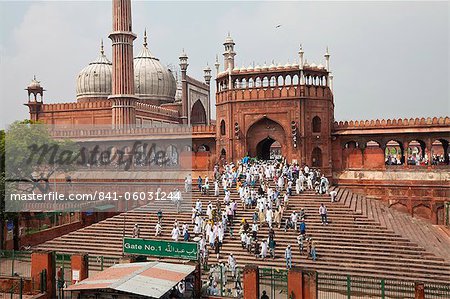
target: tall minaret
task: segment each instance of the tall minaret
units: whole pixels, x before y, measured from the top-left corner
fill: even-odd
[[[184,50],[183,48],[183,50],[179,57],[181,73],[182,91],[182,113],[181,117],[182,121],[183,124],[187,124],[189,120],[188,110],[189,110],[188,106],[189,106],[188,92],[187,73],[187,69],[189,65],[188,62],[188,57]]]
[[[326,66],[325,67],[328,72],[330,72],[330,56],[328,46],[326,47],[326,51],[324,55],[326,63]]]
[[[225,50],[223,54],[224,58],[224,68],[225,70],[229,69],[231,72],[234,68],[234,58],[236,54],[234,50],[235,43],[234,42],[229,33],[228,32],[228,36],[226,38],[224,43],[223,43]]]
[[[137,35],[132,33],[131,0],[112,0],[113,18],[113,30],[109,37],[112,41],[112,62],[113,66],[112,77],[112,95],[108,97],[112,102],[112,123],[115,128],[121,128],[134,126],[136,122],[135,109],[137,98],[135,95],[134,86],[133,42]]]

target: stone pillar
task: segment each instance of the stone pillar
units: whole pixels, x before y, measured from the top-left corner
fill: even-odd
[[[258,266],[254,265],[246,265],[243,270],[243,279],[244,299],[258,299],[259,297],[259,271]]]
[[[415,299],[425,299],[424,283],[416,282],[415,285]]]
[[[288,272],[288,297],[294,299],[302,299],[303,297],[303,276],[301,268],[297,267],[292,267]]]
[[[425,153],[428,159],[427,164],[425,165],[430,166],[432,165],[432,140],[430,139],[429,138],[425,144]]]
[[[202,275],[201,270],[201,263],[199,262],[195,264],[197,265],[196,266],[194,274],[195,279],[194,284],[194,298],[201,298],[201,290],[202,286],[201,275]]]
[[[302,299],[316,299],[318,298],[317,289],[317,272],[315,271],[303,271],[303,295]]]
[[[404,168],[408,168],[407,159],[408,161],[408,154],[409,142],[405,141],[402,143],[403,149],[403,166]]]
[[[71,256],[71,260],[72,280],[72,284],[74,284],[87,278],[88,276],[88,255],[86,254],[76,254]]]
[[[41,273],[44,269],[46,272],[46,282],[45,282],[47,298],[56,298],[55,274],[56,276],[55,265],[56,265],[54,251],[38,251],[32,253],[31,258],[31,276],[34,280],[38,282],[40,281]]]

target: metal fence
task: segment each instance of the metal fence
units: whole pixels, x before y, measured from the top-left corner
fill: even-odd
[[[450,283],[446,285],[440,284],[425,283],[424,285],[425,291],[425,298],[428,299],[437,299],[450,298]]]
[[[27,296],[30,296],[45,292],[47,287],[46,282],[47,273],[44,269],[38,277],[28,278],[24,278],[20,277],[15,280],[10,280],[11,284],[3,285],[0,289],[0,298],[21,299]]]
[[[0,253],[0,276],[14,276],[27,277],[31,277],[31,251],[14,251],[2,250]]]
[[[361,298],[391,298],[414,299],[415,293],[415,286],[413,282],[409,282],[392,280],[378,279],[370,277],[364,277],[344,275],[337,275],[318,273],[317,280],[318,298],[328,299]]]
[[[111,267],[119,262],[119,258],[115,257],[102,256],[94,255],[88,255],[88,264],[89,276],[97,272],[102,271],[107,268]]]
[[[213,265],[207,267],[207,269],[203,269],[204,273],[208,274],[206,278],[202,280],[202,296],[218,296],[230,298],[241,298],[243,293],[243,285],[242,276],[243,278],[242,268],[236,268],[235,274],[227,265],[221,264]]]
[[[260,297],[265,293],[269,298],[276,299],[288,299],[288,291],[287,280],[288,270],[284,269],[268,268],[259,268],[259,281]]]

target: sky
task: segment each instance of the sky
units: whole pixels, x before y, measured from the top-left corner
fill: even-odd
[[[308,63],[325,64],[323,55],[328,45],[331,56],[331,70],[334,76],[335,120],[344,120],[450,116],[449,2],[414,1],[374,2],[292,2],[251,1],[247,2],[133,1],[133,32],[138,35],[134,49],[135,55],[141,50],[143,31],[147,27],[149,47],[152,53],[165,64],[178,65],[178,57],[184,47],[189,57],[188,75],[203,80],[203,69],[208,62],[212,68],[217,53],[223,66],[223,42],[229,31],[235,42],[236,66],[254,64],[297,62],[299,45],[303,46]],[[0,128],[4,128],[13,121],[28,118],[26,89],[35,74],[45,89],[44,103],[75,102],[76,78],[81,69],[98,56],[100,40],[104,39],[106,55],[111,59],[111,41],[107,38],[112,29],[111,12],[111,1],[0,1]]]

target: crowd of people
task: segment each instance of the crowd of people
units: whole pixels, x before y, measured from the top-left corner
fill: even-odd
[[[221,250],[225,237],[240,238],[242,249],[260,260],[282,258],[276,255],[277,241],[275,230],[280,229],[289,234],[295,234],[299,253],[315,261],[317,257],[317,243],[307,231],[306,221],[309,216],[304,208],[288,213],[290,197],[295,194],[299,195],[307,190],[314,191],[318,194],[329,194],[333,203],[337,195],[336,191],[329,192],[329,181],[319,170],[310,168],[306,165],[301,167],[297,164],[290,164],[285,161],[259,161],[250,159],[246,157],[236,164],[232,163],[226,164],[221,168],[215,166],[212,178],[199,176],[194,183],[190,175],[185,178],[184,185],[185,192],[191,192],[194,185],[203,195],[215,195],[206,205],[198,198],[193,205],[190,223],[179,223],[175,218],[171,231],[171,237],[173,241],[194,241],[199,243],[199,247],[201,262],[204,267],[210,267],[210,278],[205,288],[208,295],[218,295],[229,290],[219,289],[227,284],[223,282],[229,272],[238,281],[237,261],[231,252],[227,259],[227,263],[221,262]],[[284,258],[288,269],[292,267],[293,248],[289,244],[284,250]],[[324,226],[328,225],[327,207],[322,203],[318,209],[318,213]],[[157,211],[158,221],[155,227],[155,238],[162,235],[162,211]],[[251,218],[235,219],[238,208],[252,211]],[[137,224],[133,230],[133,237],[139,238],[140,230]],[[233,224],[237,220],[240,224],[237,234],[233,230]],[[238,293],[242,289],[242,285],[235,285],[234,291]],[[212,253],[217,261],[217,265],[211,266],[214,262],[211,258]],[[237,200],[232,198],[231,193],[238,194]]]
[[[444,155],[433,154],[429,160],[429,157],[426,153],[423,155],[418,154],[408,155],[406,159],[406,165],[412,165],[425,166],[431,163],[431,165],[443,165],[448,164],[449,159],[446,160]],[[403,165],[405,158],[400,155],[389,155],[385,159],[385,165]]]

